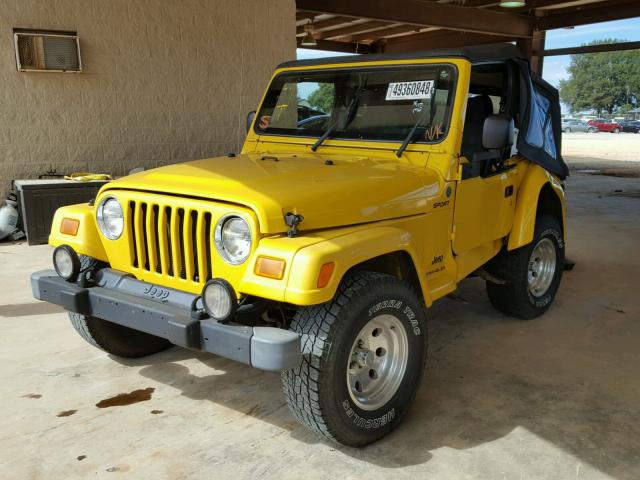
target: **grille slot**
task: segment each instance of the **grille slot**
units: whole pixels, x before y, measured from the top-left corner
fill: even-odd
[[[212,278],[213,265],[212,267],[211,246],[211,242],[213,242],[212,232],[211,228],[212,224],[212,216],[209,212],[205,212],[204,217],[204,231],[205,257],[206,275],[204,275],[206,282]]]
[[[189,208],[173,207],[138,201],[129,201],[126,224],[130,232],[131,260],[132,266],[145,271],[202,284],[212,278],[212,213]]]
[[[144,204],[140,204],[142,232],[144,249],[144,266],[145,270],[150,270],[150,266],[149,257],[151,252],[148,248],[149,242],[147,227],[148,220],[147,211],[147,205],[143,203]]]
[[[160,226],[159,217],[159,205],[153,205],[147,229],[152,236],[153,249],[154,253],[152,268],[156,273],[162,273],[161,256],[161,248],[159,238],[162,233],[159,230]]]
[[[195,282],[199,282],[199,271],[198,240],[197,232],[198,226],[198,212],[194,210],[190,211],[191,220],[190,237],[189,241],[191,245],[190,245],[193,252],[193,269],[192,274],[190,278]]]
[[[172,211],[169,207],[165,207],[164,209],[166,217],[164,230],[166,235],[166,239],[168,247],[167,258],[166,256],[167,267],[166,271],[168,276],[173,277],[173,256],[173,242],[171,232],[171,226]]]
[[[138,268],[137,246],[137,242],[135,232],[135,202],[129,202],[129,218],[130,220],[129,225],[129,229],[132,233],[132,263],[134,267]]]
[[[177,219],[178,227],[178,244],[179,266],[175,270],[180,272],[179,274],[180,278],[186,279],[185,251],[185,247],[184,234],[185,234],[184,221],[185,219],[184,210],[180,208],[178,211]]]

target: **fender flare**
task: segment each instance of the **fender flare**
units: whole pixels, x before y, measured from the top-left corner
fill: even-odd
[[[373,258],[396,252],[407,252],[416,270],[426,305],[432,304],[424,273],[418,260],[418,255],[409,232],[400,228],[388,226],[381,226],[361,230],[314,244],[301,249],[294,256],[284,298],[285,302],[300,305],[310,305],[322,303],[328,301],[334,297],[339,284],[346,273],[353,267]],[[322,265],[329,262],[335,262],[335,267],[328,284],[323,288],[317,288],[317,281]]]
[[[557,196],[562,208],[562,221],[563,235],[566,239],[566,215],[565,196],[563,187],[561,183],[555,176],[538,165],[530,164],[520,186],[517,196],[517,201],[513,221],[512,228],[508,238],[507,250],[511,251],[530,243],[533,239],[537,213],[538,202],[542,188],[548,183]]]

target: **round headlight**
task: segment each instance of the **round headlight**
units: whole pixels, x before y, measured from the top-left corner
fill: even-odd
[[[123,210],[117,199],[113,197],[105,197],[99,204],[97,208],[97,222],[101,232],[107,238],[113,240],[118,239],[122,234],[124,226],[124,219]]]
[[[215,230],[215,243],[217,251],[226,262],[235,265],[242,264],[249,256],[251,249],[251,233],[248,223],[240,217],[234,215],[230,215],[219,220]]]
[[[53,253],[53,262],[55,270],[60,277],[68,281],[74,281],[77,279],[80,269],[80,261],[78,256],[74,250],[68,245],[63,245],[56,247]]]

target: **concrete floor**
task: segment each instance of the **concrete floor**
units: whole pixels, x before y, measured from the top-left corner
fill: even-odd
[[[28,282],[29,272],[49,265],[51,252],[48,246],[0,245],[0,413],[0,463],[3,479],[57,478],[306,478],[569,479],[640,479],[640,295],[637,291],[640,268],[640,192],[637,179],[575,174],[568,182],[569,206],[568,252],[578,265],[565,275],[556,303],[545,317],[525,323],[499,315],[490,306],[480,280],[469,280],[452,297],[437,303],[431,311],[430,361],[415,405],[398,431],[367,449],[342,448],[317,438],[295,422],[284,402],[278,377],[228,361],[175,348],[140,361],[116,360],[82,342],[58,308],[32,300]],[[116,395],[149,388],[150,399],[126,406],[99,408],[95,404]]]

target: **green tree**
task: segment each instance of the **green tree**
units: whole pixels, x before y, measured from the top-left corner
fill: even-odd
[[[619,110],[623,105],[636,105],[640,90],[640,51],[632,50],[631,51],[607,52],[572,55],[569,68],[570,78],[560,82],[559,88],[562,101],[570,106],[573,111],[588,109],[594,109],[600,114],[604,112],[612,113]],[[625,40],[609,39],[593,41],[587,45],[623,42]]]
[[[321,83],[319,87],[310,94],[307,100],[310,107],[320,110],[325,113],[330,113],[334,105],[335,87],[333,83]]]

